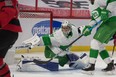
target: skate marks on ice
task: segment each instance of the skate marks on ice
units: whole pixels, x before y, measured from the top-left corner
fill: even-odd
[[[13,75],[14,73],[14,77],[80,77],[78,76],[83,77],[92,77],[90,76],[95,77],[116,77],[116,68],[113,75],[106,74],[106,72],[103,72],[100,70],[106,67],[106,65],[98,56],[98,58],[95,70],[93,75],[84,74],[83,75],[82,70],[74,70],[69,68],[68,65],[63,67],[64,68],[60,68],[60,70],[55,72],[47,71],[33,72],[20,72],[16,71],[16,70],[15,66],[16,68],[15,64],[13,67],[11,64],[10,68]],[[39,54],[40,56],[39,57],[43,56]],[[116,56],[115,58],[114,56],[114,59],[116,59]],[[116,60],[115,61],[114,63],[116,63]]]
[[[111,75],[112,74],[106,74],[106,73],[101,71],[101,68],[96,68],[93,74],[83,74],[81,70],[77,70],[71,69],[67,66],[66,66],[62,68],[61,67],[59,71],[52,72],[54,71],[50,72],[52,71],[47,71],[33,72],[19,72],[14,69],[14,66],[11,67],[10,65],[11,71],[14,76],[15,77],[27,77],[25,76],[30,77],[54,77],[52,76],[57,77],[64,77],[62,76],[67,77],[80,77],[78,76],[85,77],[92,77],[90,76],[95,77],[116,77],[116,74]],[[116,73],[116,69],[115,72]]]

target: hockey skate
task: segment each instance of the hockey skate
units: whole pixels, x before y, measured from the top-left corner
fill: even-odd
[[[89,64],[88,66],[82,69],[83,70],[82,73],[90,75],[93,75],[95,73],[93,72],[95,69],[95,64]]]
[[[112,60],[107,66],[106,68],[102,69],[102,71],[107,73],[108,74],[114,74],[115,67],[114,60]]]

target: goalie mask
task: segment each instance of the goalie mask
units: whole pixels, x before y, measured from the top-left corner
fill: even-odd
[[[62,24],[62,32],[66,35],[68,35],[72,30],[71,24],[67,21],[65,20],[66,21],[62,22],[61,26]]]

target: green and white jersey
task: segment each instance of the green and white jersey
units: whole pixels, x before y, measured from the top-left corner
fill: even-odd
[[[116,0],[95,0],[94,4],[94,8],[97,9],[99,6],[101,9],[106,8],[106,10],[110,11],[111,13],[109,16],[109,17],[116,16]]]
[[[61,29],[58,30],[53,33],[54,34],[49,35],[45,36],[47,35],[41,37],[40,40],[41,38],[40,45],[41,46],[54,46],[59,47],[61,45],[68,45],[78,37],[79,37],[80,33],[79,35],[78,30],[75,26],[72,26],[72,30],[70,35],[68,35],[68,37],[64,35]]]
[[[61,44],[59,45],[67,45],[71,43],[73,41],[78,37],[79,37],[79,34],[77,28],[74,26],[72,26],[72,30],[71,35],[68,36],[70,37],[66,37],[63,33],[61,29],[60,29],[54,33],[53,34],[53,35],[56,40],[57,41]]]
[[[95,0],[94,5],[91,5],[90,3],[90,8],[89,6],[90,12],[92,17],[95,17],[91,19],[93,20],[88,24],[91,26],[92,26],[101,20],[101,14],[100,16],[101,10],[101,9],[105,9],[104,8],[109,11],[110,11],[109,18],[116,16],[116,0]]]

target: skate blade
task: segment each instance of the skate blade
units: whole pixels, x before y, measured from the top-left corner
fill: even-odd
[[[91,75],[94,75],[94,71],[80,71],[84,74]]]

